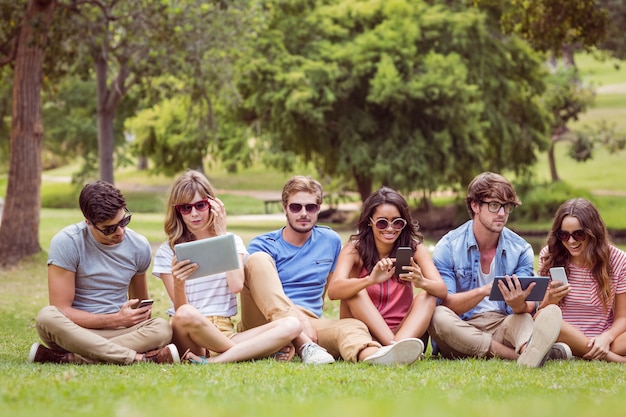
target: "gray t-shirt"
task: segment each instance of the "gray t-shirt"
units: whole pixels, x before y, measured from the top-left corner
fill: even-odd
[[[75,296],[72,304],[73,308],[97,314],[107,314],[119,311],[123,303],[128,300],[128,290],[131,279],[137,274],[145,273],[149,268],[151,261],[151,248],[147,238],[126,227],[125,236],[121,243],[114,245],[104,245],[96,241],[85,221],[65,227],[51,239],[47,265],[54,265],[69,271],[75,272]]]

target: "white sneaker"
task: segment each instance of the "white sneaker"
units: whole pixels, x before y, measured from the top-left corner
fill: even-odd
[[[550,351],[557,339],[560,331],[562,320],[562,313],[558,306],[552,304],[542,309],[541,309],[534,322],[532,335],[527,344],[525,349],[520,355],[517,360],[518,365],[523,366],[537,368],[542,366],[545,362]]]
[[[326,349],[325,349],[313,342],[310,342],[303,345],[300,349],[300,356],[303,364],[309,364],[316,365],[325,364],[330,364],[335,362],[333,356],[328,353]]]
[[[421,339],[415,338],[408,338],[387,346],[383,346],[375,353],[364,359],[363,362],[375,365],[408,365],[413,363],[421,357],[424,351],[424,345]]]

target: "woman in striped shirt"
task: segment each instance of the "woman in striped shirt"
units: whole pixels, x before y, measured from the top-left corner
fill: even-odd
[[[582,198],[575,198],[563,203],[556,212],[546,246],[541,250],[539,260],[539,274],[546,277],[551,267],[565,267],[569,284],[556,281],[552,282],[541,307],[550,304],[558,304],[562,311],[563,321],[558,340],[569,345],[574,355],[589,360],[604,360],[612,362],[626,362],[626,279],[626,253],[610,243],[606,227],[597,210],[591,202]]]

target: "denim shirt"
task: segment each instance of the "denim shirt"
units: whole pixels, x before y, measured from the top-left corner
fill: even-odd
[[[433,253],[433,261],[448,289],[448,294],[452,294],[471,290],[478,287],[480,266],[480,254],[473,230],[473,221],[471,220],[449,232],[437,243]],[[524,276],[534,276],[534,253],[531,245],[517,234],[505,227],[501,232],[496,251],[495,260],[495,276],[511,275]],[[498,301],[499,311],[505,314],[513,314],[512,309],[503,301]],[[468,320],[474,315],[475,307],[460,315],[461,319]]]

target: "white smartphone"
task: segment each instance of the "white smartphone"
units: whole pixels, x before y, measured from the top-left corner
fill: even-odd
[[[154,301],[151,299],[144,299],[146,300],[141,300],[135,308],[140,308],[152,305]]]
[[[550,274],[551,278],[555,281],[559,281],[567,285],[568,283],[566,272],[564,267],[552,267],[554,268],[550,268]]]

